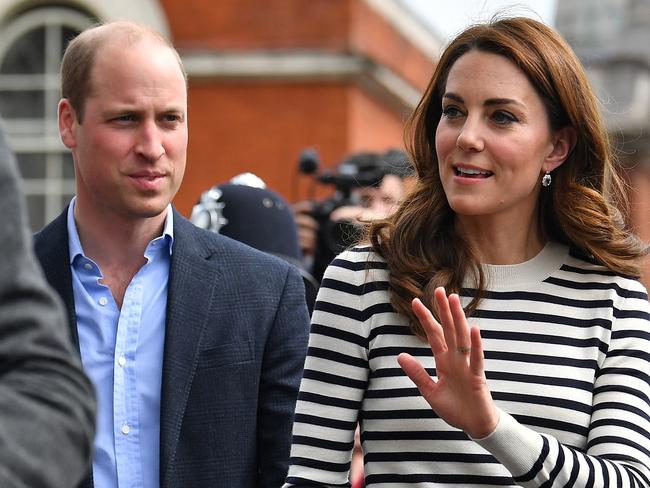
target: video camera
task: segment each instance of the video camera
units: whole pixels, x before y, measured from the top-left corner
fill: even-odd
[[[404,151],[392,149],[384,153],[366,152],[355,153],[342,160],[333,172],[328,170],[319,173],[320,159],[318,153],[313,149],[305,149],[301,154],[299,160],[299,172],[311,175],[320,183],[334,186],[335,192],[330,198],[314,203],[311,215],[319,223],[313,270],[314,276],[320,277],[333,258],[360,237],[361,229],[358,223],[350,221],[333,221],[330,217],[333,211],[342,206],[353,205],[360,205],[352,191],[357,188],[368,187],[378,187],[386,174],[395,174],[403,178],[411,167]]]

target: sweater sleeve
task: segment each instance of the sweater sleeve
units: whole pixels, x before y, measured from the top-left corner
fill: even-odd
[[[593,391],[592,413],[585,452],[562,444],[552,437],[540,434],[520,424],[511,416],[503,412],[497,429],[486,438],[475,440],[510,471],[518,485],[528,487],[636,487],[650,487],[650,307],[645,290],[639,283],[630,280],[625,282],[633,285],[628,289],[618,288],[618,299],[614,306],[610,342],[596,375]]]
[[[308,351],[296,409],[289,473],[284,487],[311,486],[349,486],[348,475],[353,447],[355,426],[368,380],[368,348],[369,320],[364,309],[364,293],[368,291],[359,278],[364,274],[365,258],[368,254],[347,251],[332,262],[326,271],[319,291],[312,319]]]

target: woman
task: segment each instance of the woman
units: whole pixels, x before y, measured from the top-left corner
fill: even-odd
[[[286,486],[346,486],[356,420],[360,421],[367,486],[536,486],[561,487],[650,486],[650,309],[645,288],[634,278],[646,248],[627,232],[617,209],[622,193],[597,103],[581,65],[567,44],[553,30],[532,19],[510,18],[468,28],[447,46],[421,102],[408,122],[409,146],[420,180],[394,216],[371,226],[368,244],[344,252],[327,269],[312,320],[310,346],[295,417],[292,459]],[[424,399],[404,372],[416,382]]]

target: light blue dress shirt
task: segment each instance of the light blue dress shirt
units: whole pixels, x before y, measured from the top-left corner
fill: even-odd
[[[84,255],[73,215],[75,201],[73,198],[68,211],[68,233],[74,297],[82,362],[85,370],[95,386],[98,404],[96,437],[94,446],[93,475],[95,488],[159,488],[160,402],[168,279],[173,238],[173,214],[169,205],[162,235],[152,240],[145,250],[146,263],[133,278],[126,289],[121,310],[117,306],[109,288],[101,283],[102,274],[97,264]]]

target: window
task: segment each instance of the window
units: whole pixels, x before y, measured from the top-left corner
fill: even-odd
[[[10,144],[17,157],[19,169],[23,178],[31,227],[37,230],[58,215],[74,194],[74,170],[70,153],[60,142],[57,124],[57,107],[60,96],[60,61],[68,41],[94,20],[79,11],[58,7],[50,7],[30,10],[12,19],[0,28],[0,114],[4,119],[8,132]]]

